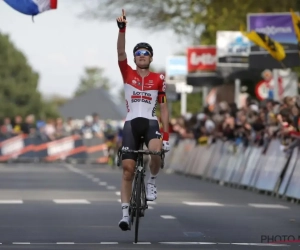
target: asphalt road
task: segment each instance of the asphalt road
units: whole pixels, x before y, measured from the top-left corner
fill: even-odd
[[[140,224],[140,244],[134,244],[134,231],[123,232],[118,227],[118,223],[121,218],[120,189],[121,169],[112,169],[107,166],[58,164],[2,164],[0,170],[0,249],[256,249],[275,248],[282,249],[300,247],[298,240],[300,224],[299,205],[247,191],[224,187],[193,178],[162,172],[157,181],[158,191],[158,200],[151,204]]]

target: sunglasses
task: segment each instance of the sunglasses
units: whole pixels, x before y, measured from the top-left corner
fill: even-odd
[[[149,51],[145,50],[138,50],[140,51],[136,51],[134,55],[137,56],[151,56],[151,53]]]

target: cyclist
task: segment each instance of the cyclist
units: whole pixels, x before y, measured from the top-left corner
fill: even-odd
[[[122,148],[125,149],[139,150],[140,136],[143,136],[145,144],[149,150],[159,151],[163,148],[166,152],[170,150],[169,141],[169,135],[168,131],[169,117],[168,109],[165,91],[166,87],[163,74],[154,73],[149,71],[149,66],[153,59],[153,48],[147,43],[138,43],[133,49],[134,61],[136,65],[136,70],[134,70],[127,64],[127,56],[125,50],[125,42],[126,20],[125,11],[122,9],[122,16],[117,18],[117,23],[119,30],[117,43],[118,63],[123,79],[125,96],[127,109],[127,114],[123,130],[123,135]],[[128,230],[129,224],[129,205],[131,194],[137,155],[135,154],[123,154],[122,161],[123,172],[121,188],[121,203],[123,216],[118,226],[124,231]],[[160,156],[156,156],[152,155],[150,165],[150,175],[147,182],[146,193],[147,200],[152,201],[157,199],[156,180],[160,167]],[[163,136],[160,131],[158,121],[155,113],[157,101],[160,103],[161,117],[164,131]]]

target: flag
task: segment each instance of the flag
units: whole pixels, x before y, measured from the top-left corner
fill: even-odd
[[[245,32],[241,31],[241,33],[245,36],[251,41],[260,47],[261,47],[268,51],[274,59],[278,61],[282,61],[286,56],[284,48],[282,45],[274,40],[273,40],[268,36],[262,33],[257,32],[253,31],[249,32]]]
[[[29,15],[34,16],[46,11],[57,8],[57,1],[59,0],[4,0],[4,2],[17,11],[26,15]]]
[[[295,32],[298,42],[300,42],[300,18],[292,9],[290,10],[291,14],[293,23]]]

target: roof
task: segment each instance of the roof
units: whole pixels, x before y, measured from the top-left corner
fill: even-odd
[[[125,102],[112,97],[109,92],[104,89],[100,87],[101,88],[92,89],[81,95],[74,98],[67,102],[58,109],[62,117],[66,118],[71,117],[75,119],[84,119],[88,115],[92,115],[92,113],[99,113],[100,119],[107,120],[105,119],[118,120],[123,120],[126,115],[126,111]]]

